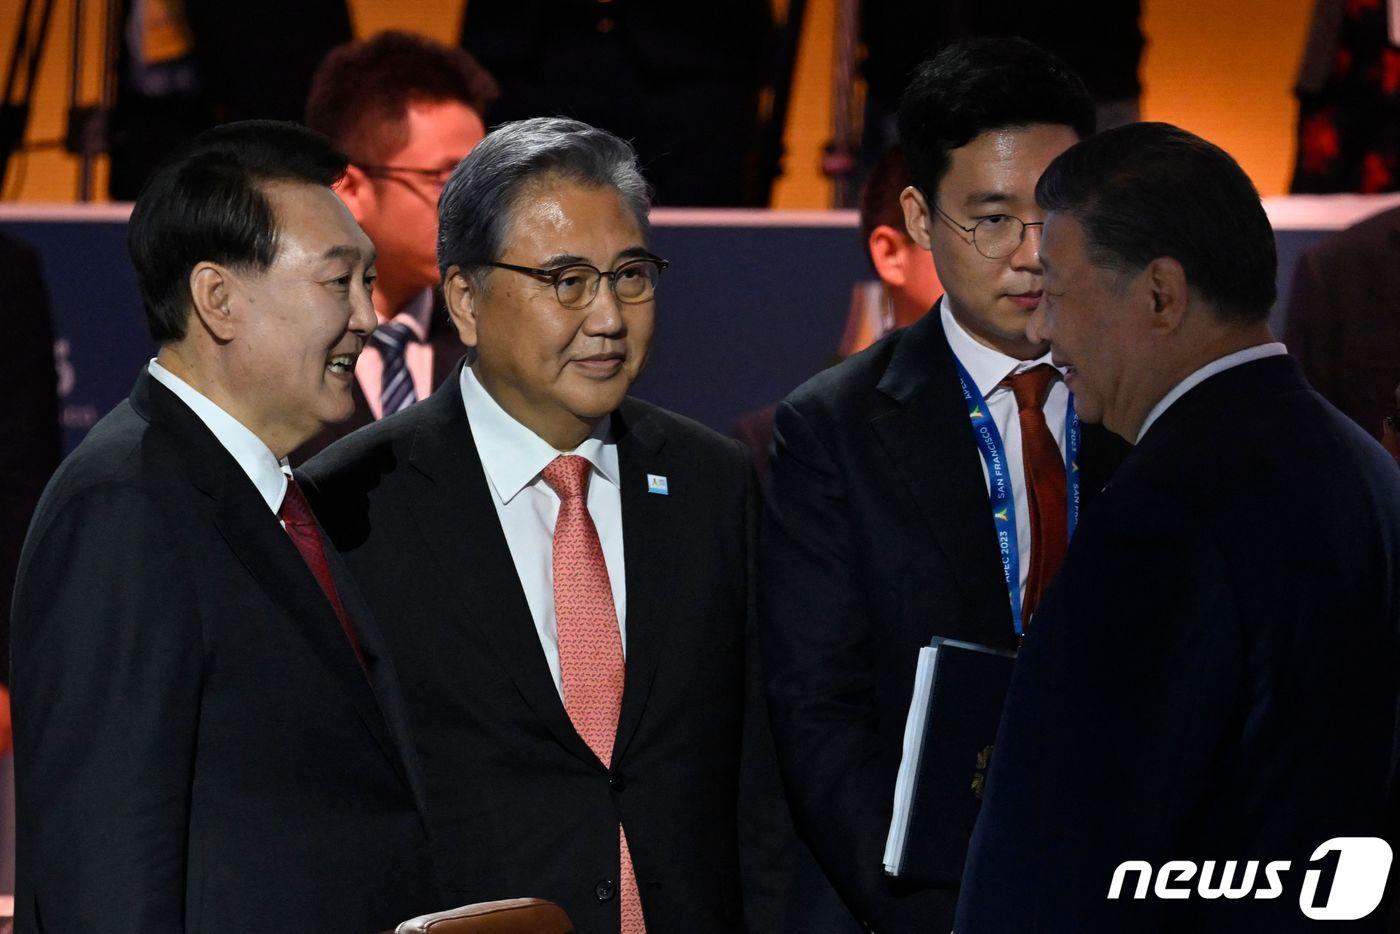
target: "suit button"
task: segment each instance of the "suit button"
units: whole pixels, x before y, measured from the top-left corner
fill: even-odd
[[[609,776],[609,784],[613,791],[617,793],[621,793],[625,791],[626,787],[626,781],[622,773],[614,773]]]
[[[615,21],[609,17],[604,17],[596,22],[596,28],[598,32],[606,34],[611,32],[615,27]]]
[[[616,884],[610,880],[602,880],[595,885],[594,893],[599,902],[607,902],[613,899],[616,893]]]

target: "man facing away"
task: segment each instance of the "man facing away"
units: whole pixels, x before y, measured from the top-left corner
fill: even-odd
[[[1067,151],[1048,168],[1036,191],[1047,220],[1042,248],[1045,300],[1030,322],[1030,336],[1051,342],[1084,417],[1136,444],[1083,523],[1017,664],[967,865],[957,922],[958,932],[1312,931],[1315,918],[1360,919],[1346,930],[1385,930],[1383,840],[1354,842],[1330,864],[1323,845],[1335,838],[1390,837],[1396,812],[1396,706],[1400,681],[1400,470],[1375,441],[1314,391],[1266,325],[1275,294],[1275,239],[1257,193],[1234,159],[1210,143],[1167,124],[1141,124],[1106,132]],[[1111,899],[1117,867],[1127,860],[1139,864]],[[1285,860],[1276,891],[1263,867]],[[1381,875],[1357,891],[1363,863]],[[1332,879],[1308,893],[1305,873]]]
[[[1040,231],[1043,217],[1033,198],[1035,181],[1050,161],[1092,129],[1093,106],[1081,84],[1054,58],[1021,40],[981,40],[950,47],[919,68],[901,106],[901,136],[914,182],[902,193],[908,235],[931,253],[945,293],[931,314],[812,379],[778,408],[763,550],[761,633],[774,734],[798,831],[856,917],[879,932],[923,932],[951,928],[956,885],[889,878],[882,865],[918,652],[936,635],[1010,649],[1028,624],[1067,544],[1075,490],[1092,499],[1114,455],[1104,437],[1086,429],[1078,457],[1069,456],[1078,433],[1061,371],[1051,365],[1047,343],[1026,336],[1026,322],[1041,300]],[[987,452],[974,431],[964,385],[992,414],[1010,476],[995,504],[989,497]],[[1001,562],[998,531],[1017,546],[1020,559]]]
[[[250,122],[208,130],[152,177],[133,209],[128,238],[158,355],[141,371],[130,397],[97,424],[56,473],[38,506],[21,559],[12,622],[17,789],[17,926],[25,932],[377,931],[434,907],[425,823],[396,678],[376,628],[340,559],[325,541],[284,458],[323,426],[348,417],[355,360],[373,327],[374,249],[331,189],[346,161],[322,136],[292,124]]]
[[[416,35],[392,31],[335,48],[317,68],[307,102],[306,124],[329,137],[352,160],[336,191],[376,247],[378,275],[373,298],[380,325],[356,368],[352,417],[325,430],[292,453],[291,461],[297,465],[351,431],[424,398],[445,381],[465,349],[438,297],[439,273],[436,259],[438,198],[454,167],[485,135],[482,113],[498,92],[490,75],[467,53]]]
[[[492,133],[458,166],[442,195],[439,248],[446,302],[465,343],[475,351],[433,397],[340,441],[308,464],[316,505],[386,627],[386,639],[401,670],[414,737],[424,765],[438,879],[453,903],[532,893],[563,905],[580,933],[743,931],[736,820],[739,768],[746,723],[757,737],[765,715],[746,695],[757,486],[740,444],[626,395],[646,360],[655,323],[656,286],[666,263],[647,249],[649,195],[630,144],[575,120],[541,118],[507,124]]]

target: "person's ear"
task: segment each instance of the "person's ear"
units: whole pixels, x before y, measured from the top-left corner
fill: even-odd
[[[376,191],[369,176],[360,168],[351,163],[347,168],[344,176],[333,189],[350,211],[357,223],[363,224],[364,218],[374,212],[376,204]]]
[[[908,276],[906,265],[908,239],[903,232],[888,225],[879,225],[872,230],[867,241],[868,249],[872,264],[879,279],[891,288],[901,288],[905,286]]]
[[[1170,257],[1158,257],[1147,264],[1140,276],[1146,289],[1151,312],[1151,330],[1162,335],[1173,333],[1180,327],[1191,299],[1191,295],[1184,268],[1178,260]]]
[[[236,280],[234,274],[225,266],[210,262],[201,262],[192,269],[188,279],[193,305],[193,315],[217,341],[225,343],[235,338],[238,322],[232,300]]]
[[[456,327],[461,341],[465,346],[475,348],[478,340],[477,314],[478,310],[479,288],[473,278],[456,265],[449,267],[444,278],[443,287],[445,305]]]
[[[906,231],[909,238],[925,250],[930,250],[933,217],[930,207],[922,191],[912,185],[905,188],[900,195],[900,203],[904,213]]]

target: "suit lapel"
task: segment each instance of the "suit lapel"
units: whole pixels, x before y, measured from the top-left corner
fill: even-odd
[[[597,764],[597,758],[574,730],[552,679],[489,489],[462,402],[459,378],[454,375],[444,382],[440,390],[413,409],[422,419],[414,434],[409,459],[414,470],[407,479],[412,513],[422,532],[425,550],[438,565],[440,578],[456,591],[456,602],[490,645],[520,694],[565,748],[585,761]]]
[[[396,770],[402,768],[400,758],[365,674],[346,639],[332,606],[301,556],[242,469],[208,429],[182,402],[143,371],[132,397],[139,410],[147,405],[152,423],[171,430],[185,442],[180,447],[189,462],[188,476],[212,500],[212,519],[230,549],[281,611],[284,619],[307,642],[312,654],[341,688]]]
[[[928,524],[967,599],[967,632],[941,632],[992,645],[1010,641],[1012,630],[1008,599],[988,496],[965,406],[958,388],[956,367],[936,308],[904,333],[877,388],[896,404],[872,420],[872,426],[917,509]],[[958,627],[960,614],[948,614],[947,623]]]
[[[664,623],[672,616],[666,610],[675,556],[682,533],[680,516],[684,515],[688,492],[684,483],[665,496],[649,493],[648,473],[676,480],[676,465],[665,457],[664,437],[641,409],[626,401],[612,419],[618,446],[621,480],[621,502],[624,543],[624,573],[627,598],[625,686],[613,759],[619,761],[637,730],[647,702],[668,631]]]
[[[399,770],[418,800],[421,812],[426,812],[426,796],[424,780],[418,768],[408,724],[408,715],[395,669],[382,634],[351,573],[343,558],[324,533],[322,539],[339,595],[358,637],[366,663],[366,671],[381,713],[389,728],[397,750]]]

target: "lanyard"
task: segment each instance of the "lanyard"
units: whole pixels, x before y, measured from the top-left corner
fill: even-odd
[[[1004,445],[986,402],[962,363],[954,357],[974,436],[987,468],[989,496],[1004,576],[1008,590],[1014,630],[1017,636],[1024,636],[1015,501],[1008,464],[1004,455]],[[1080,505],[1080,491],[1078,458],[1080,443],[1080,429],[1071,393],[1066,406],[1065,435],[1067,485],[1068,533],[1072,537],[1077,525]]]

